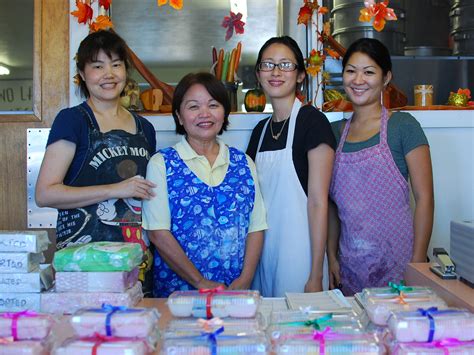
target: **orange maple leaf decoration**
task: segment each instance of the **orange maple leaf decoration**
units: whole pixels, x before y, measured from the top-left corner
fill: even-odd
[[[181,10],[183,7],[183,0],[169,0],[169,5],[173,8],[177,10]],[[162,6],[168,3],[168,0],[157,0],[157,2],[158,6]]]
[[[387,21],[391,21],[398,20],[392,8],[388,8],[389,1],[387,0],[379,3],[375,3],[375,0],[365,0],[364,3],[365,8],[360,10],[360,14],[359,21],[364,22],[369,22],[373,19],[373,26],[375,30],[379,32],[382,31]]]
[[[310,22],[311,21],[314,10],[318,8],[319,6],[318,1],[316,0],[310,1],[312,0],[304,0],[304,5],[300,8],[297,21],[297,24],[303,24],[307,26]]]
[[[80,0],[76,0],[76,2],[77,10],[72,12],[71,11],[71,15],[77,17],[78,21],[78,23],[82,23],[85,24],[90,20],[91,20],[93,15],[93,11],[89,4]]]
[[[331,57],[337,60],[341,57],[338,52],[337,52],[334,50],[330,48],[325,48],[325,52]]]
[[[113,24],[109,17],[104,15],[101,15],[96,18],[95,22],[91,23],[89,27],[91,32],[95,32],[101,30],[105,30],[113,27]]]

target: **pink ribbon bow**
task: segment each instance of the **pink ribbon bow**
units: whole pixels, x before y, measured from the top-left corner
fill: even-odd
[[[12,319],[11,330],[14,342],[18,340],[18,319],[22,317],[26,317],[30,318],[33,317],[37,317],[38,315],[37,313],[33,311],[26,310],[21,312],[17,312],[3,313],[2,316],[3,318]]]

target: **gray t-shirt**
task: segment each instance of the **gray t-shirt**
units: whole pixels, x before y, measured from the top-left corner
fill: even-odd
[[[394,160],[402,175],[408,180],[408,168],[405,157],[410,151],[421,145],[428,145],[428,141],[419,123],[411,114],[404,112],[393,112],[388,121],[387,134],[388,144]],[[345,141],[342,152],[355,152],[378,144],[380,140],[380,132],[365,141],[353,143]],[[338,145],[339,144],[342,132],[342,123],[348,121],[344,119],[332,123],[331,125]]]

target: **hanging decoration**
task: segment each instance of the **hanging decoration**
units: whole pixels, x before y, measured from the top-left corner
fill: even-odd
[[[339,59],[339,54],[328,45],[326,40],[330,33],[330,26],[329,22],[323,23],[321,30],[317,16],[328,13],[328,7],[320,6],[317,0],[304,0],[303,6],[300,8],[297,20],[297,24],[303,24],[308,27],[309,25],[313,24],[316,30],[317,40],[316,48],[311,49],[308,59],[306,57],[306,71],[308,75],[314,78],[319,78],[315,92],[313,97],[317,97],[319,91],[323,85],[328,83],[330,79],[330,73],[323,71],[324,63],[328,55],[333,58]],[[300,95],[300,99],[304,100],[304,98]]]
[[[245,24],[246,23],[241,20],[243,15],[240,12],[236,14],[234,12],[230,11],[230,16],[225,16],[222,22],[221,26],[225,28],[227,28],[226,33],[225,40],[227,41],[233,36],[234,30],[235,29],[236,34],[243,34],[244,32],[244,28]]]
[[[79,24],[88,24],[89,26],[90,32],[95,32],[101,30],[106,30],[114,27],[109,15],[110,7],[112,4],[112,0],[76,0],[76,10],[71,12],[72,16],[76,17]],[[158,6],[162,6],[168,3],[173,8],[180,11],[183,7],[183,0],[157,0]],[[96,1],[98,1],[99,10],[99,14],[93,22],[94,12],[91,5]]]
[[[77,10],[71,12],[71,15],[77,18],[79,24],[88,24],[90,32],[95,32],[101,30],[105,30],[113,27],[113,23],[107,13],[109,11],[112,0],[98,0],[99,10],[100,14],[95,18],[95,21],[92,20],[94,14],[91,5],[95,0],[76,0],[76,4]]]
[[[364,3],[365,8],[360,10],[359,22],[371,22],[373,18],[373,28],[379,32],[383,30],[386,23],[386,21],[396,21],[397,19],[396,15],[393,9],[388,7],[389,0],[387,0],[377,3],[373,0],[365,0]]]
[[[169,6],[170,6],[176,10],[181,10],[183,7],[183,0],[157,0],[157,2],[158,6],[162,6],[167,4],[168,2]]]

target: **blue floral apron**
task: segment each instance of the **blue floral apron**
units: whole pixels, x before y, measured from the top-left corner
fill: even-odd
[[[229,146],[230,163],[224,179],[220,185],[213,187],[206,184],[196,176],[179,156],[175,149],[169,148],[160,151],[164,158],[167,180],[171,221],[171,232],[178,242],[190,260],[205,278],[210,280],[228,285],[241,274],[245,252],[245,246],[249,225],[250,216],[254,206],[255,194],[255,186],[245,154]],[[168,297],[173,291],[194,289],[194,288],[170,269],[155,250],[154,271],[154,297]]]

